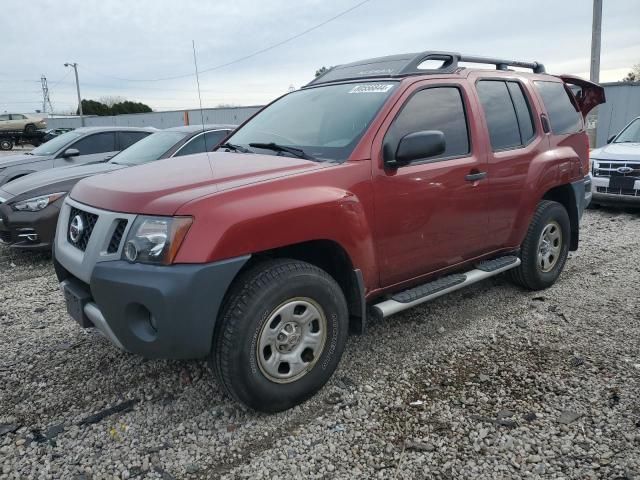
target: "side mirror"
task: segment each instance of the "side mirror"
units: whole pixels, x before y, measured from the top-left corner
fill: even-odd
[[[74,148],[70,148],[66,150],[65,150],[63,154],[62,155],[63,158],[67,158],[72,157],[79,156],[80,154],[79,150],[78,150]]]
[[[607,144],[609,144],[613,141],[616,136],[615,134],[611,136],[607,139]]]
[[[396,168],[407,165],[416,160],[424,159],[442,154],[446,148],[446,144],[444,132],[435,130],[419,131],[405,135],[400,141],[395,153],[394,158],[385,159],[386,166]]]

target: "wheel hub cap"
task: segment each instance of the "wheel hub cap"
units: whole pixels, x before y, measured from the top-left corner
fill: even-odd
[[[269,314],[260,331],[256,347],[256,354],[260,371],[270,380],[277,383],[289,383],[297,380],[308,373],[315,366],[323,351],[325,345],[327,333],[327,321],[323,310],[320,305],[310,298],[302,297],[288,300],[277,307]]]
[[[554,268],[560,258],[562,247],[562,231],[559,224],[554,221],[552,221],[546,225],[541,234],[538,246],[538,254],[537,256],[538,266],[542,272],[549,272]]]

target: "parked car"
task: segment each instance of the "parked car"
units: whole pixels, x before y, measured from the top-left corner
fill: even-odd
[[[46,128],[46,117],[39,115],[13,113],[4,113],[0,115],[0,131],[22,131],[25,133],[31,133],[38,129]]]
[[[104,161],[138,141],[157,130],[153,128],[113,127],[83,127],[60,135],[24,154],[18,154],[0,157],[0,186],[25,175],[38,171],[61,167]]]
[[[593,191],[591,206],[595,207],[599,205],[633,205],[640,206],[640,116],[632,121],[619,133],[609,138],[606,146],[595,149],[591,152],[591,167]]]
[[[163,161],[80,181],[62,204],[55,241],[55,265],[70,315],[85,327],[98,327],[117,347],[149,358],[209,358],[222,386],[229,395],[254,409],[273,413],[301,403],[324,385],[339,363],[349,331],[364,332],[368,313],[383,318],[505,271],[518,284],[532,291],[547,288],[558,279],[570,250],[577,250],[589,162],[583,115],[605,98],[602,87],[575,77],[547,75],[542,64],[463,56],[455,53],[428,52],[366,60],[333,68],[303,88],[277,99],[237,129],[209,158],[195,155],[181,162]],[[496,65],[496,71],[460,68],[462,61]],[[424,63],[440,60],[440,68],[422,69]],[[532,69],[534,73],[510,71],[509,65]],[[578,85],[582,93],[578,99],[566,85]]]
[[[101,173],[105,173],[162,159],[210,151],[234,129],[234,125],[194,125],[163,130],[150,135],[117,154],[110,161],[47,170],[14,180],[0,188],[0,242],[21,249],[41,249],[50,250],[54,235],[59,212],[65,196],[77,182],[84,178]]]

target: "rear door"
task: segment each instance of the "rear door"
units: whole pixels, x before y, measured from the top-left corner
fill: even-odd
[[[117,153],[116,142],[116,132],[111,131],[109,132],[101,132],[85,136],[65,148],[65,151],[71,149],[77,149],[81,154],[77,156],[65,157],[63,150],[56,158],[54,165],[55,167],[64,166],[77,165],[94,162],[104,161]]]
[[[382,143],[393,151],[399,139],[410,133],[426,130],[438,130],[444,133],[447,148],[443,154],[394,169],[384,167],[379,140],[374,141],[373,161],[377,168],[374,172],[374,180],[376,245],[381,285],[386,287],[446,268],[485,253],[488,241],[487,230],[488,225],[487,200],[486,161],[468,93],[468,82],[456,80],[439,83],[433,81],[421,82],[405,93],[399,102],[399,111],[394,109],[390,125],[381,129]]]
[[[482,75],[475,79],[476,92],[482,107],[484,124],[490,142],[488,150],[488,172],[489,194],[488,202],[491,249],[498,249],[514,246],[514,235],[518,228],[519,217],[523,207],[523,203],[529,201],[526,197],[527,181],[529,177],[533,159],[548,149],[548,142],[534,118],[531,94],[524,80],[514,77],[509,79]]]
[[[0,130],[11,130],[11,126],[10,115],[8,114],[0,114]]]

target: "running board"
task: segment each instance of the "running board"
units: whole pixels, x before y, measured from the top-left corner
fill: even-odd
[[[375,317],[383,318],[424,303],[444,295],[516,267],[521,264],[521,260],[514,256],[505,256],[491,260],[483,261],[477,264],[475,269],[464,273],[454,274],[446,276],[425,284],[394,294],[391,298],[371,306]]]

